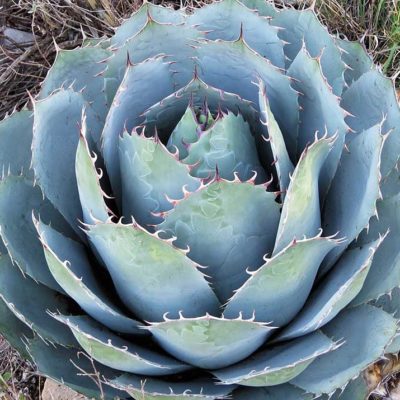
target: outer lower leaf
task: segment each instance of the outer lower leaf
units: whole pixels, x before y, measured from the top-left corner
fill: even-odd
[[[343,96],[341,106],[346,110],[352,114],[346,121],[351,128],[355,131],[357,135],[363,135],[363,131],[381,123],[384,118],[382,129],[383,134],[391,132],[385,143],[382,153],[382,158],[381,173],[383,177],[388,175],[399,159],[400,149],[400,110],[393,84],[391,80],[382,75],[378,70],[374,69],[361,76],[358,80],[353,83]],[[350,135],[348,140],[353,140]]]
[[[261,55],[272,62],[272,64],[280,68],[284,68],[285,64],[283,50],[283,43],[278,37],[278,29],[270,25],[269,20],[259,16],[257,12],[250,10],[240,2],[236,0],[224,0],[199,8],[195,9],[194,13],[188,17],[187,23],[194,26],[201,31],[206,31],[206,38],[213,40],[220,39],[230,41],[235,40],[242,35],[247,44]]]
[[[82,128],[77,146],[75,164],[75,170],[79,196],[83,214],[83,219],[85,223],[93,223],[96,221],[100,221],[105,222],[109,217],[109,211],[104,200],[104,193],[100,185],[100,179],[101,175],[98,174],[95,163],[96,158],[93,159],[86,138],[86,118],[83,114],[82,123]]]
[[[13,264],[8,256],[1,256],[0,261],[0,296],[16,317],[36,333],[44,340],[57,343],[61,343],[65,346],[73,345],[75,341],[71,333],[65,330],[62,324],[50,317],[47,312],[49,309],[53,311],[58,310],[67,314],[69,305],[65,297],[28,277],[24,277],[17,267]]]
[[[102,366],[88,359],[86,355],[77,348],[65,348],[57,344],[49,346],[39,339],[35,338],[27,341],[27,348],[40,374],[55,380],[91,398],[98,398],[101,389],[104,395],[104,400],[124,399],[128,398],[123,392],[109,387],[99,380],[105,378],[111,379],[115,377],[117,372]],[[96,379],[97,373],[99,375]]]
[[[315,332],[311,334],[297,339],[279,346],[272,347],[264,351],[255,354],[248,359],[242,362],[224,369],[212,372],[224,384],[238,384],[246,386],[271,386],[280,385],[291,380],[302,372],[317,358],[336,349],[337,345],[320,332]]]
[[[32,177],[32,171],[29,171],[31,159],[31,149],[33,122],[32,112],[26,109],[19,112],[15,112],[11,115],[0,121],[0,173],[3,175],[9,173],[17,175],[23,172],[25,176]]]
[[[49,96],[58,89],[71,86],[77,92],[82,90],[83,99],[90,104],[100,121],[104,123],[105,118],[112,101],[112,96],[109,95],[106,89],[106,83],[103,74],[106,67],[103,61],[112,55],[112,52],[104,49],[99,46],[88,46],[69,50],[62,50],[58,49],[56,58],[42,85],[39,98],[44,99]],[[99,150],[100,148],[100,136],[101,130],[89,131]],[[51,126],[50,129],[56,129]],[[59,117],[63,114],[58,114]]]
[[[269,17],[275,16],[278,12],[274,5],[262,0],[242,0],[241,3],[245,5],[252,10],[253,10],[259,14],[260,16]]]
[[[386,293],[390,293],[395,287],[399,286],[400,276],[400,251],[399,247],[400,227],[400,194],[377,202],[377,212],[379,219],[371,219],[368,233],[363,231],[356,243],[368,243],[375,239],[389,228],[389,232],[375,256],[369,273],[361,291],[354,301],[355,305],[375,299]]]
[[[345,137],[348,127],[345,122],[346,112],[339,106],[339,99],[332,91],[328,84],[322,72],[321,61],[317,58],[312,58],[303,47],[299,52],[288,70],[289,75],[294,78],[293,87],[302,94],[299,96],[300,114],[300,119],[298,133],[297,150],[297,154],[301,154],[306,147],[315,140],[315,136],[324,134],[328,137],[336,137],[335,142],[321,170],[319,181],[320,189],[320,197],[323,201],[337,169],[345,140]]]
[[[315,397],[311,394],[306,394],[304,391],[289,384],[284,384],[271,387],[254,388],[246,387],[242,387],[238,389],[233,392],[234,398],[236,400],[246,400],[250,399],[255,400],[283,400],[281,399],[290,400],[311,400]]]
[[[181,315],[179,319],[173,320],[167,319],[163,322],[151,324],[147,329],[152,333],[155,339],[163,349],[178,359],[200,368],[211,369],[221,368],[242,360],[250,355],[265,342],[270,335],[273,328],[264,324],[258,323],[252,320],[216,318],[208,315],[196,318],[185,318]]]
[[[143,123],[144,119],[142,113],[150,106],[166,97],[174,91],[174,82],[170,67],[161,57],[157,57],[136,65],[128,65],[126,69],[125,75],[108,114],[102,135],[103,145],[103,155],[114,194],[120,199],[122,191],[120,177],[120,167],[118,159],[118,139],[125,129],[130,131],[137,126]],[[151,82],[157,90],[148,90],[148,82]]]
[[[335,138],[324,138],[317,140],[311,145],[305,149],[294,171],[284,202],[273,254],[276,254],[288,245],[294,238],[299,239],[303,237],[312,237],[316,235],[321,227],[319,192],[318,178],[322,167],[332,147]]]
[[[325,234],[335,234],[339,232],[340,236],[346,238],[346,242],[329,254],[321,270],[321,274],[326,273],[331,267],[351,241],[367,226],[371,217],[375,214],[376,202],[380,195],[379,183],[380,179],[379,167],[381,162],[381,155],[384,138],[381,134],[381,126],[377,125],[358,135],[348,144],[348,151],[343,152],[340,164],[327,196],[323,213],[323,225]]]
[[[39,233],[47,263],[48,268],[56,280],[69,296],[77,302],[82,309],[95,319],[99,321],[107,327],[121,333],[132,334],[143,334],[143,330],[139,329],[139,322],[132,319],[124,315],[117,305],[113,304],[105,290],[100,286],[98,282],[103,275],[97,271],[91,266],[84,249],[82,245],[65,237],[49,226],[37,220],[36,228]],[[94,275],[96,271],[98,276]]]
[[[94,123],[98,124],[99,122],[93,122],[90,106],[86,104],[81,93],[77,93],[69,89],[59,91],[42,100],[34,102],[34,121],[32,151],[32,162],[36,178],[44,194],[60,212],[71,225],[78,234],[83,235],[77,225],[78,219],[82,221],[82,216],[74,166],[77,146],[79,139],[79,130],[78,125],[81,121],[82,110],[85,106],[88,119],[88,130],[94,129]]]
[[[143,29],[150,18],[160,23],[168,23],[179,24],[184,22],[186,16],[180,10],[176,11],[171,8],[154,4],[146,1],[139,9],[139,10],[126,20],[117,28],[115,33],[110,40],[111,45],[115,48],[124,45],[126,41],[134,36]]]
[[[290,382],[309,392],[319,395],[324,393],[328,394],[345,385],[371,363],[383,355],[386,345],[391,341],[397,330],[397,321],[387,313],[370,305],[364,305],[347,309],[340,314],[321,330],[333,340],[344,340],[344,344],[339,349],[316,360],[301,374]]]
[[[326,400],[363,400],[368,399],[369,391],[367,384],[364,379],[362,374],[355,379],[349,382],[344,389],[340,388],[331,396],[322,396],[321,399]]]
[[[265,85],[261,80],[259,83],[259,107],[262,120],[261,121],[263,128],[264,136],[268,141],[272,154],[272,160],[269,160],[274,163],[276,170],[279,183],[280,192],[285,192],[289,186],[290,180],[290,176],[292,175],[294,168],[288,154],[284,138],[277,122],[271,110],[269,103]],[[281,198],[284,199],[284,193],[282,193]]]
[[[332,250],[338,243],[334,239],[318,237],[293,242],[272,258],[266,259],[266,263],[255,272],[251,272],[251,276],[241,288],[237,290],[226,306],[224,315],[232,318],[242,312],[246,318],[254,313],[258,321],[270,322],[279,327],[288,323],[300,310],[304,304],[310,292],[320,264],[328,252]]]
[[[336,42],[341,52],[341,56],[342,60],[346,65],[347,67],[344,73],[345,82],[348,87],[355,81],[360,78],[363,74],[374,68],[373,60],[372,59],[367,52],[365,48],[361,43],[354,41],[342,40],[337,38]]]
[[[400,288],[396,286],[389,294],[381,296],[378,300],[374,301],[373,304],[374,305],[381,308],[395,318],[399,319],[400,315]],[[390,353],[397,354],[400,350],[400,336],[398,332],[397,334],[389,344],[385,351],[386,353]]]
[[[375,252],[382,242],[383,238],[363,247],[348,250],[344,253],[335,266],[330,272],[320,283],[308,299],[305,305],[292,322],[280,333],[279,338],[281,340],[289,339],[307,334],[318,329],[326,324],[330,321],[345,307],[355,298],[362,288],[370,268]]]
[[[191,367],[168,357],[123,339],[108,330],[93,320],[85,316],[70,316],[54,315],[55,318],[69,327],[78,342],[89,355],[102,364],[117,370],[134,373],[152,376],[176,374],[182,372],[191,368]]]
[[[217,169],[221,178],[234,181],[236,173],[240,180],[245,181],[250,179],[255,175],[255,183],[262,183],[267,181],[265,171],[259,161],[255,139],[252,134],[249,126],[240,114],[236,115],[229,111],[226,115],[222,114],[208,130],[202,133],[197,142],[188,146],[188,155],[182,162],[192,165],[191,174],[196,177],[206,179],[214,177]]]
[[[160,321],[166,312],[171,313],[172,316],[177,316],[180,309],[189,316],[201,315],[207,312],[218,313],[219,302],[202,274],[184,252],[175,248],[169,243],[160,239],[156,234],[152,235],[137,225],[127,225],[107,223],[90,226],[88,233],[90,239],[97,249],[108,268],[117,291],[125,305],[142,319],[149,321]]]
[[[279,220],[279,206],[275,201],[275,194],[265,191],[264,186],[255,186],[251,183],[231,182],[220,180],[215,180],[178,203],[173,210],[166,214],[164,222],[158,226],[169,235],[176,237],[175,245],[183,249],[189,247],[188,257],[206,267],[205,272],[210,277],[214,289],[221,302],[225,302],[232,294],[233,290],[238,288],[249,278],[245,268],[255,269],[263,264],[263,255],[271,252]]]
[[[17,318],[13,312],[9,309],[4,301],[0,298],[0,329],[2,337],[7,340],[9,344],[19,352],[21,356],[27,359],[29,358],[29,354],[26,350],[23,338],[33,338],[33,331],[25,324],[21,320]]]
[[[47,199],[43,199],[42,193],[38,187],[33,187],[31,181],[21,176],[16,177],[11,175],[0,182],[0,217],[1,237],[4,242],[11,257],[18,265],[21,270],[37,281],[55,290],[63,292],[48,270],[40,243],[37,239],[37,235],[32,220],[32,212],[40,215],[46,223],[50,223],[57,228],[68,235],[72,231],[59,213],[55,210]]]
[[[182,383],[178,382],[170,382],[163,380],[149,379],[129,374],[124,374],[106,383],[114,387],[118,388],[125,391],[135,398],[142,400],[185,400],[189,399],[206,400],[213,400],[229,398],[228,394],[233,390],[235,386],[218,386],[208,377],[204,378],[200,378]]]
[[[304,45],[312,57],[321,57],[321,64],[323,72],[336,95],[341,95],[345,81],[343,77],[345,66],[341,59],[341,54],[336,44],[334,39],[320,22],[315,14],[313,10],[305,10],[300,11],[292,9],[279,11],[272,20],[272,24],[282,28],[279,32],[279,37],[287,43],[284,49],[287,60],[287,69]]]
[[[190,175],[190,170],[168,151],[158,139],[153,137],[147,138],[143,134],[139,135],[134,132],[130,135],[126,132],[119,142],[119,155],[121,171],[123,203],[123,213],[129,220],[131,216],[142,226],[160,223],[163,220],[152,213],[161,213],[173,208],[167,198],[178,199],[183,198],[186,191],[195,191],[200,185],[200,181]]]
[[[243,98],[258,105],[258,89],[253,83],[258,77],[265,83],[269,98],[271,109],[276,118],[285,138],[290,156],[295,154],[295,144],[297,136],[298,110],[297,94],[290,85],[290,79],[260,55],[249,48],[243,40],[240,39],[234,42],[219,41],[215,42],[211,41],[199,44],[196,55],[198,60],[199,76],[207,83],[226,91],[237,94]]]

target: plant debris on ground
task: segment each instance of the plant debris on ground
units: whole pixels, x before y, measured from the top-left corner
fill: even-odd
[[[44,383],[44,379],[36,374],[34,366],[29,362],[22,359],[19,355],[5,340],[0,337],[0,400],[35,400],[40,399],[40,394]]]
[[[41,83],[52,64],[56,55],[56,48],[71,49],[80,45],[85,37],[96,38],[109,35],[122,19],[128,17],[142,4],[142,0],[27,0],[0,0],[0,119],[15,108],[19,109],[29,101],[29,93],[33,96],[39,92]],[[332,34],[363,42],[369,52],[387,75],[400,87],[400,4],[395,0],[275,0],[276,6],[302,8],[313,7],[320,18]],[[0,399],[39,400],[44,379],[37,376],[32,365],[22,359],[5,341],[0,338]],[[397,379],[400,368],[398,359],[390,358],[371,367],[364,375],[375,389],[374,399],[400,399],[400,392]],[[163,3],[175,8],[181,6],[196,7],[212,0],[158,0],[153,3]]]

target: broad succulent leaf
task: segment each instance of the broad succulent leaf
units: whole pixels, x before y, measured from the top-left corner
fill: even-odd
[[[32,171],[29,171],[31,160],[31,151],[33,119],[32,112],[27,109],[24,109],[19,112],[15,112],[0,122],[0,147],[5,150],[0,153],[0,168],[2,176],[3,177],[8,174],[12,174],[16,175],[22,173],[32,178]]]
[[[40,373],[66,384],[91,398],[161,400],[207,399],[303,400],[320,399],[365,400],[369,392],[361,371],[387,353],[399,352],[400,292],[400,172],[400,111],[392,84],[373,63],[361,44],[332,37],[311,10],[279,9],[263,0],[221,0],[194,10],[168,8],[146,2],[109,37],[83,40],[82,46],[72,50],[59,50],[36,99],[0,122],[0,331],[18,351],[35,362]]]
[[[219,307],[219,302],[202,273],[191,259],[186,256],[185,252],[172,246],[170,242],[159,239],[157,235],[149,233],[136,224],[128,225],[108,223],[102,224],[100,223],[89,227],[88,236],[98,250],[108,269],[114,282],[116,290],[127,307],[143,319],[149,321],[160,321],[165,313],[169,313],[177,318],[179,311],[183,311],[188,316],[194,316],[201,315],[207,312],[216,313]],[[186,282],[191,282],[190,287]]]

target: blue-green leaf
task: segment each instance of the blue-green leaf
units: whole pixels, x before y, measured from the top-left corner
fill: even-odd
[[[280,340],[289,339],[307,334],[318,329],[326,324],[330,321],[345,307],[355,298],[362,288],[370,268],[375,253],[384,238],[382,238],[371,244],[360,248],[350,249],[344,253],[335,266],[319,284],[307,300],[305,305],[295,318],[279,335]]]
[[[109,217],[110,212],[104,201],[104,197],[105,195],[100,185],[100,181],[101,175],[97,172],[95,162],[97,157],[93,158],[92,157],[86,137],[86,118],[83,113],[82,120],[82,125],[76,152],[75,169],[78,191],[83,214],[83,219],[85,223],[93,223],[96,221],[100,221],[105,222]]]
[[[322,70],[335,94],[340,95],[343,89],[345,65],[341,59],[341,54],[336,44],[334,39],[320,22],[313,10],[301,10],[287,9],[279,12],[272,20],[272,24],[282,28],[279,32],[279,37],[287,43],[284,48],[287,61],[286,67],[288,68],[299,52],[304,45],[312,57],[320,57]]]
[[[156,102],[161,100],[172,93],[174,89],[173,75],[171,71],[171,66],[161,57],[157,57],[136,65],[128,65],[126,69],[126,73],[113,102],[106,120],[102,134],[103,154],[108,174],[115,196],[120,200],[122,191],[120,177],[120,166],[118,158],[118,139],[125,129],[129,131],[144,122],[143,112]],[[148,90],[148,84],[150,81],[158,90]]]
[[[235,172],[241,181],[245,181],[251,179],[254,175],[256,183],[263,183],[267,180],[265,171],[259,161],[255,139],[252,134],[249,126],[240,114],[236,115],[229,111],[226,115],[222,114],[207,131],[202,132],[197,142],[188,145],[188,155],[182,162],[194,166],[190,169],[192,175],[202,179],[214,178],[217,167],[221,179],[235,180]]]
[[[52,276],[47,267],[40,242],[37,238],[37,234],[32,221],[32,213],[39,214],[46,223],[51,223],[57,229],[68,234],[72,231],[62,217],[53,207],[47,199],[44,199],[40,189],[32,186],[32,182],[28,179],[22,176],[15,177],[11,175],[0,182],[0,218],[1,236],[11,257],[18,265],[21,270],[35,280],[55,290],[62,292],[62,290]]]
[[[213,40],[221,39],[228,41],[236,40],[241,34],[251,48],[267,59],[274,65],[280,68],[285,68],[283,48],[283,43],[278,36],[278,29],[270,25],[269,20],[259,16],[257,12],[250,10],[240,2],[236,0],[222,0],[196,9],[192,15],[188,17],[187,24],[193,25],[198,29],[206,32],[206,38]]]
[[[176,204],[174,209],[165,215],[165,221],[158,226],[170,236],[176,237],[174,244],[183,249],[189,248],[188,257],[206,267],[204,271],[211,279],[212,285],[221,302],[225,302],[232,294],[233,290],[237,289],[249,278],[245,268],[255,269],[263,264],[263,256],[272,251],[280,215],[279,206],[275,200],[275,194],[266,191],[264,186],[255,186],[250,182],[215,180]]]
[[[265,85],[261,80],[259,83],[259,107],[262,120],[261,122],[265,140],[267,139],[272,153],[272,160],[269,160],[275,165],[280,191],[282,192],[281,197],[283,201],[285,193],[289,186],[290,180],[294,167],[289,157],[284,138],[279,126],[271,109],[269,103]]]
[[[105,367],[90,359],[81,351],[77,348],[65,348],[59,345],[48,345],[36,337],[34,339],[28,340],[26,346],[37,368],[39,373],[73,389],[91,398],[98,398],[99,393],[103,392],[103,400],[128,399],[125,393],[110,387],[102,383],[103,379],[112,379],[116,377],[117,372]]]
[[[0,121],[0,173],[3,175],[10,173],[16,175],[22,172],[25,176],[32,177],[32,171],[29,171],[31,160],[31,149],[33,122],[32,112],[26,109],[24,109],[19,112],[15,112],[11,115]]]
[[[185,318],[181,315],[179,319],[166,319],[162,322],[154,323],[147,327],[161,347],[178,359],[200,368],[213,369],[224,367],[242,360],[250,355],[264,343],[271,334],[272,327],[250,320],[217,318],[208,315],[196,318]]]
[[[239,384],[245,386],[250,386],[259,387],[280,385],[291,380],[305,370],[316,358],[337,348],[337,345],[320,332],[315,332],[281,345],[271,347],[266,350],[257,353],[242,362],[224,369],[213,371],[213,374],[224,384]]]
[[[108,223],[88,226],[88,236],[97,249],[105,263],[110,273],[117,291],[127,307],[142,319],[150,321],[160,321],[165,313],[169,313],[176,318],[181,310],[187,315],[192,317],[202,315],[207,312],[217,315],[219,308],[219,303],[203,274],[197,269],[196,264],[187,257],[184,251],[175,248],[168,242],[161,239],[155,234],[151,234],[136,224],[127,225]]]
[[[117,305],[113,303],[104,289],[100,286],[99,281],[103,275],[96,273],[95,269],[91,266],[88,258],[83,246],[79,243],[65,237],[48,225],[44,224],[40,221],[36,221],[36,228],[40,236],[48,267],[51,273],[59,284],[71,298],[75,300],[84,311],[107,327],[121,333],[134,334],[142,334],[145,332],[138,328],[140,323],[124,315]]]
[[[294,241],[273,257],[266,260],[265,264],[256,271],[251,272],[251,276],[241,288],[237,290],[226,306],[224,315],[232,318],[242,313],[246,318],[254,313],[257,321],[271,322],[276,326],[281,327],[290,321],[300,310],[306,301],[310,292],[320,264],[328,252],[338,245],[338,242],[330,238],[325,238],[318,236],[314,238]]]
[[[117,28],[115,33],[110,40],[110,44],[115,48],[124,45],[126,41],[134,36],[142,30],[150,18],[160,23],[168,23],[179,24],[184,22],[186,16],[180,10],[176,11],[174,9],[164,6],[156,5],[150,2],[144,2],[142,6],[131,16],[127,19]]]
[[[126,131],[119,142],[119,154],[121,169],[123,215],[130,220],[132,216],[142,226],[158,224],[163,220],[153,213],[162,213],[173,208],[167,198],[176,199],[184,198],[185,192],[194,192],[200,185],[200,181],[190,175],[190,169],[167,150],[158,138],[152,137],[147,138],[142,134],[137,134],[133,132],[130,136]]]
[[[392,80],[386,77],[376,69],[367,72],[354,82],[344,94],[342,100],[341,105],[344,109],[352,114],[346,120],[349,126],[355,131],[357,135],[363,135],[363,131],[383,122],[382,127],[382,133],[390,133],[383,148],[382,157],[381,173],[383,177],[387,176],[399,160],[400,148],[400,109]],[[351,140],[353,135],[349,135],[348,139]]]
[[[318,395],[325,393],[329,394],[347,384],[349,380],[358,375],[363,369],[383,355],[385,347],[393,338],[397,330],[397,321],[387,313],[375,307],[368,305],[364,305],[347,309],[341,313],[322,329],[323,333],[334,340],[343,340],[344,344],[338,349],[315,360],[304,372],[290,382],[308,392]]]
[[[373,59],[370,57],[365,48],[364,45],[359,42],[355,41],[342,40],[337,38],[336,42],[341,52],[341,56],[342,60],[346,65],[346,69],[344,73],[344,77],[346,85],[349,86],[355,81],[360,78],[363,74],[374,68]],[[347,91],[347,88],[343,89]]]
[[[280,221],[273,254],[276,254],[284,248],[295,238],[300,240],[304,236],[308,238],[315,236],[321,228],[321,223],[318,179],[323,165],[333,145],[335,138],[324,137],[321,139],[317,140],[304,150],[294,171],[284,202]]]
[[[200,79],[195,72],[192,80],[182,88],[176,91],[151,107],[144,113],[146,118],[144,122],[148,134],[154,134],[155,131],[162,140],[167,140],[177,123],[184,115],[188,105],[197,106],[201,106],[206,102],[210,110],[215,113],[218,111],[226,112],[231,111],[236,114],[240,113],[251,127],[254,132],[259,132],[259,123],[257,113],[251,102],[240,97],[238,95],[221,90],[219,84],[215,87],[211,86],[209,82],[205,82]]]
[[[103,74],[106,68],[104,61],[112,55],[112,52],[104,49],[98,46],[89,46],[68,50],[64,50],[58,49],[56,58],[45,79],[42,84],[39,98],[44,99],[49,96],[58,89],[71,86],[76,92],[81,91],[84,100],[90,104],[96,115],[96,117],[102,125],[112,101],[112,96],[109,96],[106,87],[106,83]],[[101,130],[90,130],[91,138],[96,145],[98,150],[100,150],[100,136]],[[55,126],[49,128],[56,130],[57,123]]]
[[[117,370],[134,373],[152,376],[176,374],[192,368],[167,356],[166,356],[121,338],[86,316],[72,316],[54,315],[55,319],[67,325],[70,329],[78,342],[89,355],[102,364]]]
[[[24,277],[16,265],[12,264],[11,259],[7,256],[1,256],[0,261],[0,296],[14,315],[36,333],[44,340],[54,343],[60,343],[65,346],[69,346],[75,343],[73,336],[70,332],[66,331],[62,324],[55,320],[48,314],[48,310],[54,311],[58,310],[64,313],[68,312],[69,303],[67,298],[41,284],[36,282],[27,276]]]
[[[142,400],[188,400],[192,399],[199,400],[213,400],[229,398],[227,396],[236,386],[217,386],[209,377],[201,378],[179,382],[140,377],[130,374],[124,374],[106,383],[114,387],[125,391],[135,398]]]
[[[251,50],[243,40],[240,39],[234,42],[216,41],[203,42],[199,44],[196,53],[199,75],[205,82],[228,92],[234,93],[258,105],[258,87],[252,83],[258,78],[264,81],[269,98],[271,109],[283,133],[290,156],[295,155],[295,146],[297,135],[297,128],[299,115],[297,94],[291,86],[289,77],[283,74],[281,70],[275,67],[264,58]]]
[[[76,151],[79,139],[79,125],[81,121],[82,110],[85,108],[88,119],[88,132],[93,128],[90,106],[84,100],[83,95],[70,89],[57,91],[45,99],[34,102],[34,119],[32,153],[32,163],[36,178],[44,194],[60,212],[71,225],[78,234],[83,236],[78,226],[78,220],[82,220],[82,215],[75,173],[75,161]],[[95,124],[99,124],[98,120]]]
[[[361,291],[354,301],[354,304],[358,304],[378,298],[382,295],[391,292],[394,288],[399,286],[400,278],[400,250],[399,246],[400,230],[400,194],[377,202],[377,214],[379,219],[373,218],[370,223],[368,232],[364,231],[357,240],[356,245],[361,244],[369,243],[389,230],[388,234],[374,257],[371,268]]]
[[[381,134],[381,125],[376,125],[353,138],[348,145],[348,151],[344,151],[341,158],[340,164],[327,196],[323,213],[323,226],[325,234],[338,234],[347,240],[341,246],[331,252],[325,260],[320,273],[325,274],[338,259],[348,245],[368,224],[370,219],[376,212],[376,202],[380,196],[380,191],[379,187],[380,179],[379,167],[381,162],[381,155],[384,138]],[[382,233],[386,232],[386,228]]]

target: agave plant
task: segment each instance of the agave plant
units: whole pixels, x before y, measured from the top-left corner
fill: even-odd
[[[176,399],[308,399],[342,394],[341,399],[362,400],[369,391],[360,373],[384,354],[400,351],[397,335],[400,300],[400,189],[397,165],[400,153],[400,113],[391,81],[383,76],[360,44],[330,36],[311,10],[278,9],[260,0],[223,0],[188,13],[146,3],[117,29],[113,37],[87,41],[75,50],[60,50],[32,106],[12,114],[0,123],[0,158],[3,174],[0,184],[0,222],[3,247],[0,262],[0,331],[20,351],[35,362],[40,372],[95,398]]]

